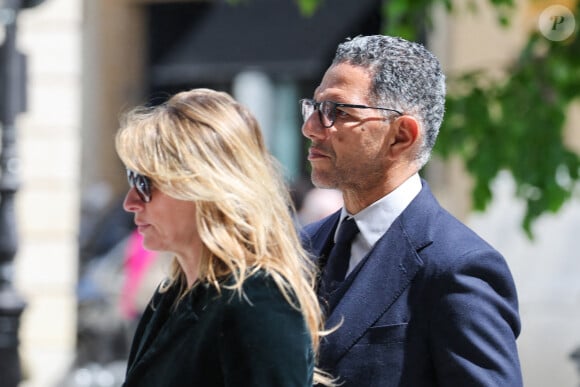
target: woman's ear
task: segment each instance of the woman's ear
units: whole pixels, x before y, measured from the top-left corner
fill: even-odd
[[[391,156],[394,158],[401,158],[405,153],[414,152],[415,144],[417,144],[421,134],[420,127],[420,123],[413,117],[408,115],[404,115],[394,120],[391,125],[391,129],[394,132],[391,140],[390,149]]]

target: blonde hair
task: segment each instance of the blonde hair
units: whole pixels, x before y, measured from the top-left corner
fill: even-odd
[[[314,289],[315,267],[302,247],[292,219],[294,208],[277,163],[266,149],[259,125],[253,115],[228,94],[208,89],[193,89],[175,95],[162,105],[153,108],[139,107],[126,114],[116,137],[117,153],[126,167],[150,178],[157,189],[177,199],[196,202],[196,222],[203,245],[198,281],[214,285],[220,291],[220,280],[230,276],[235,279],[233,288],[241,293],[245,278],[262,270],[271,276],[288,302],[302,313],[309,330],[315,355],[317,355],[323,327],[322,315]],[[184,287],[185,275],[175,258],[167,288],[176,283],[182,286],[181,297],[190,290]],[[314,377],[315,383],[332,384],[330,376],[316,369]]]

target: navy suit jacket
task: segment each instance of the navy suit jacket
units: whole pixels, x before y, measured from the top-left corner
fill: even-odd
[[[516,341],[520,328],[516,290],[510,271],[503,257],[493,248],[441,207],[423,180],[423,188],[345,281],[345,293],[327,318],[326,328],[341,326],[322,340],[318,365],[341,379],[342,387],[439,386],[522,386],[522,381]],[[302,233],[303,243],[315,257],[321,257],[336,227],[340,211],[305,228]]]

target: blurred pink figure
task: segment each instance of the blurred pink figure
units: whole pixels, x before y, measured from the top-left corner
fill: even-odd
[[[156,256],[155,252],[149,251],[144,249],[142,243],[143,236],[134,230],[129,237],[127,242],[125,266],[125,278],[121,295],[120,302],[121,312],[124,318],[131,320],[139,316],[142,311],[138,309],[138,295],[147,271],[150,267]]]

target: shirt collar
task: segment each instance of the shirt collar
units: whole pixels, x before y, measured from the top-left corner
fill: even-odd
[[[390,227],[395,220],[418,194],[422,187],[421,180],[417,172],[409,178],[394,190],[353,216],[360,231],[360,236],[357,237],[358,241],[364,245],[363,249],[368,250],[375,244]],[[348,214],[344,206],[341,212],[340,223],[345,218],[352,215]]]

